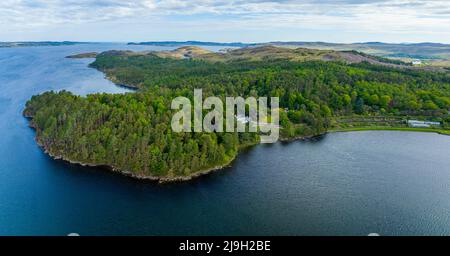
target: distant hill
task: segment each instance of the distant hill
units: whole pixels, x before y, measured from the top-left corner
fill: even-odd
[[[247,61],[276,60],[307,61],[315,60],[328,61],[339,61],[347,63],[354,63],[369,62],[367,63],[389,66],[394,66],[409,67],[410,64],[399,61],[376,56],[372,56],[367,54],[355,51],[345,51],[323,50],[304,48],[289,48],[270,45],[261,45],[261,46],[237,48],[238,49],[229,49],[223,52],[215,52],[196,46],[185,46],[169,51],[145,51],[141,52],[125,51],[106,51],[100,55],[119,56],[155,55],[159,57],[166,58],[184,59],[187,58],[198,59],[215,62],[223,62],[244,60]]]
[[[184,46],[171,51],[162,51],[152,52],[156,55],[160,57],[169,57],[181,59],[184,58],[199,58],[206,55],[212,54],[214,53],[210,51],[196,46]]]
[[[0,42],[0,48],[22,47],[39,46],[62,46],[67,45],[86,44],[92,44],[88,42],[81,42],[63,41],[59,42],[51,41],[40,41],[38,42]]]
[[[154,41],[152,42],[128,43],[135,45],[175,46],[183,46],[187,45],[196,46],[213,46],[236,47],[251,47],[267,45],[280,46],[291,48],[298,48],[298,47],[323,50],[348,51],[357,51],[377,56],[392,58],[423,59],[450,60],[450,45],[446,44],[423,42],[425,43],[408,43],[396,44],[377,42],[353,43],[347,44],[320,42],[304,42],[298,41],[286,42],[278,41],[262,43],[243,43],[239,42],[227,43],[192,41]]]
[[[173,46],[175,47],[180,46],[184,46],[188,45],[193,46],[214,46],[235,47],[239,47],[254,46],[259,44],[250,44],[238,42],[225,43],[217,42],[213,42],[191,41],[151,41],[149,42],[131,42],[127,44],[132,45],[144,45],[165,46]]]

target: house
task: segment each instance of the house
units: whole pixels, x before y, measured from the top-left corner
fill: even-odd
[[[245,124],[250,122],[251,120],[251,118],[247,116],[243,115],[235,115],[236,118],[238,122],[243,123]]]
[[[420,60],[416,60],[412,61],[412,64],[415,65],[421,65],[422,63],[422,61]]]

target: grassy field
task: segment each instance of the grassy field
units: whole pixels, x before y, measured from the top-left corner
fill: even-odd
[[[434,60],[430,61],[426,61],[425,64],[426,65],[440,67],[449,68],[450,66],[450,60]]]

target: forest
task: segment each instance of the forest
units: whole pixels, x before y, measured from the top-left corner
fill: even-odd
[[[97,165],[106,165],[138,177],[172,178],[187,177],[199,172],[227,165],[235,158],[241,148],[259,143],[258,133],[197,133],[191,132],[173,133],[170,124],[174,110],[169,109],[172,99],[178,96],[193,97],[194,88],[202,88],[205,96],[280,97],[280,136],[284,139],[314,136],[325,133],[335,125],[336,120],[342,117],[387,117],[418,118],[442,122],[442,129],[449,129],[450,91],[450,74],[446,72],[436,72],[410,68],[400,68],[371,64],[367,62],[349,63],[342,61],[304,60],[298,61],[282,58],[236,58],[218,61],[199,58],[164,58],[152,53],[134,54],[128,52],[112,51],[99,54],[91,66],[103,72],[114,82],[139,89],[135,92],[123,94],[94,94],[83,97],[65,91],[44,93],[33,97],[27,102],[24,115],[31,118],[31,124],[36,130],[38,142],[51,154],[68,160]]]

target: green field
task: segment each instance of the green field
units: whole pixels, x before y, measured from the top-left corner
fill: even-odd
[[[373,126],[375,127],[361,127],[341,128],[337,128],[328,130],[328,132],[340,132],[361,131],[382,130],[396,131],[400,131],[419,132],[432,132],[441,134],[446,135],[450,135],[450,130],[445,129],[429,128],[422,128],[402,127],[385,127],[381,126],[377,127]]]

